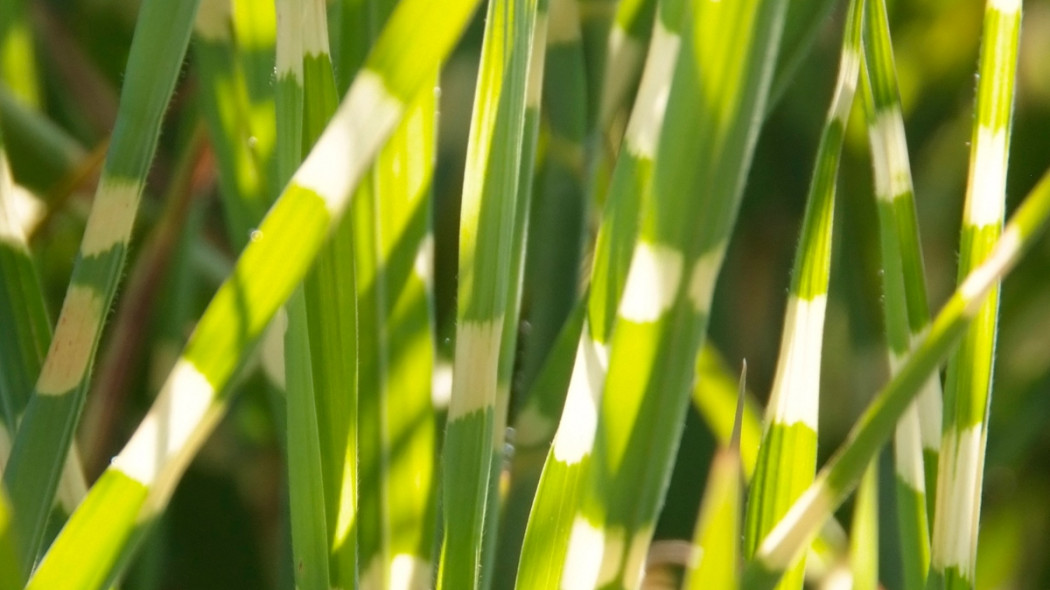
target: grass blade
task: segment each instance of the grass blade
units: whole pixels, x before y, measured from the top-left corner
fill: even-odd
[[[741,374],[733,431],[728,446],[720,447],[711,463],[711,468],[693,541],[693,550],[697,555],[688,566],[684,588],[691,590],[701,590],[705,588],[737,588],[739,583],[740,538],[742,501],[742,470],[739,450],[745,404],[746,361]]]
[[[13,447],[11,459],[4,477],[25,548],[23,574],[27,578],[42,541],[47,512],[53,500],[59,473],[69,451],[72,436],[82,408],[102,327],[118,284],[146,174],[155,150],[162,116],[172,93],[189,38],[197,4],[195,0],[174,5],[156,1],[143,3],[130,54],[118,118],[92,210],[55,333]]]
[[[356,335],[352,245],[349,218],[340,223],[319,254],[315,266],[289,302],[285,352],[287,372],[288,455],[293,558],[297,586],[311,589],[357,585],[356,537],[337,530],[336,519],[344,510],[351,520],[356,517],[356,435]],[[336,108],[337,98],[328,47],[325,3],[311,0],[278,3],[277,63],[280,88],[277,102],[278,130],[278,155],[284,172],[299,166],[298,157],[311,149]],[[329,554],[341,567],[329,565]],[[348,469],[347,448],[351,451]]]
[[[669,479],[693,376],[693,364],[703,339],[709,307],[727,238],[733,225],[765,102],[776,57],[786,3],[775,0],[732,3],[698,3],[687,15],[682,49],[677,62],[666,111],[667,121],[691,121],[690,125],[668,126],[659,138],[653,176],[653,200],[642,207],[642,219],[613,333],[609,370],[600,404],[592,465],[570,539],[566,569],[576,587],[634,587],[639,583],[655,520]]]
[[[914,343],[929,327],[930,316],[921,243],[919,236],[912,177],[885,1],[873,0],[869,5],[865,48],[866,76],[870,78],[870,91],[864,91],[866,116],[868,123],[879,221],[884,283],[886,328],[890,351],[890,372],[895,372]],[[915,406],[907,412],[895,435],[895,454],[898,519],[901,538],[904,582],[906,588],[922,588],[929,565],[929,518],[932,513],[933,491],[936,483],[942,413],[942,395],[939,375],[930,376]]]
[[[289,495],[293,560],[296,587],[313,590],[330,587],[329,546],[327,528],[325,482],[322,471],[322,456],[316,402],[318,395],[312,371],[311,345],[308,324],[308,307],[301,289],[293,294],[287,306],[287,331],[285,335],[285,354],[287,401],[287,439]]]
[[[869,131],[878,214],[884,300],[884,314],[891,374],[898,371],[913,342],[929,326],[929,313],[908,154],[885,3],[880,0],[873,0],[869,5],[866,32],[864,102]],[[934,434],[941,419],[941,393],[938,375],[933,373],[914,406],[906,412],[895,432],[894,449],[898,525],[901,545],[902,573],[905,587],[914,590],[924,585],[929,565],[929,510],[936,470],[939,441]]]
[[[766,424],[752,486],[749,490],[748,510],[745,528],[745,556],[752,557],[762,539],[812,481],[816,466],[821,357],[830,270],[835,188],[843,138],[853,100],[861,63],[861,30],[864,2],[850,2],[843,39],[838,79],[819,146],[791,283],[778,363],[766,415]],[[801,559],[785,577],[780,588],[801,588],[805,569]]]
[[[1029,195],[1008,224],[1001,238],[985,261],[968,275],[932,323],[929,331],[913,348],[906,361],[868,407],[844,443],[819,473],[815,481],[760,544],[755,559],[745,573],[744,588],[772,588],[801,551],[807,547],[821,525],[857,485],[870,462],[890,436],[899,420],[981,308],[986,296],[1002,277],[1010,271],[1039,235],[1050,218],[1050,173],[1046,173]]]
[[[692,396],[693,402],[720,445],[729,446],[734,431],[737,400],[739,393],[738,379],[733,376],[720,353],[707,342],[697,356],[696,366],[697,380]],[[756,466],[763,426],[757,403],[752,395],[745,390],[738,445],[743,475],[746,481],[751,481]]]
[[[587,301],[587,316],[576,348],[571,375],[565,384],[568,388],[559,426],[545,464],[526,531],[518,573],[518,586],[522,588],[547,588],[561,580],[563,586],[575,584],[571,579],[562,579],[569,565],[568,542],[574,516],[588,471],[596,426],[596,410],[608,367],[606,355],[609,335],[626,276],[632,246],[637,236],[640,203],[648,199],[655,146],[663,118],[663,106],[658,98],[669,89],[680,42],[679,30],[684,3],[672,0],[663,4],[642,84],[625,140],[625,148],[618,159],[597,242],[590,291]]]
[[[232,244],[238,251],[246,245],[252,231],[263,217],[269,205],[269,196],[272,180],[267,177],[268,163],[263,154],[251,148],[257,129],[251,117],[252,106],[243,69],[238,58],[239,50],[233,34],[232,0],[202,0],[195,23],[193,51],[200,78],[202,112],[221,173],[218,177],[220,195]]]
[[[496,406],[493,445],[493,463],[489,477],[489,504],[482,541],[481,584],[483,588],[491,587],[498,569],[507,569],[495,558],[501,543],[496,541],[498,527],[503,519],[506,476],[510,475],[510,434],[507,428],[513,386],[529,387],[539,369],[539,359],[553,343],[547,342],[559,314],[538,313],[536,319],[545,323],[525,340],[519,334],[519,326],[528,322],[529,311],[523,311],[523,302],[540,290],[527,291],[526,272],[535,272],[536,266],[547,266],[555,272],[561,263],[556,259],[533,260],[533,256],[544,256],[546,247],[535,248],[535,239],[547,219],[532,220],[535,210],[542,214],[543,189],[535,190],[536,170],[541,122],[541,109],[546,112],[551,101],[543,99],[549,78],[555,76],[547,67],[547,55],[555,44],[575,45],[578,39],[578,22],[575,3],[556,0],[551,7],[546,0],[536,3],[535,23],[531,35],[522,137],[513,230],[510,275],[518,283],[508,290],[500,347],[499,367],[497,371]],[[569,106],[555,109],[546,115],[551,119],[561,119],[560,127],[571,126],[575,115],[581,114],[570,99]],[[574,70],[574,55],[570,52],[564,65],[553,64],[553,71],[563,73]],[[557,152],[572,151],[571,142],[568,150],[554,148],[547,157],[559,161]],[[550,146],[557,145],[556,133],[550,133],[547,127]],[[500,530],[498,537],[502,540],[508,532]],[[554,31],[549,28],[550,20],[555,20]],[[533,334],[540,341],[530,344]],[[564,286],[551,291],[565,292]],[[523,347],[519,360],[518,347]],[[552,300],[546,293],[543,298]]]
[[[947,366],[943,446],[938,480],[931,587],[974,588],[979,518],[984,476],[984,460],[998,324],[999,286],[995,283]],[[988,1],[985,12],[974,123],[971,144],[969,180],[963,218],[958,277],[961,285],[968,275],[992,256],[1003,227],[1007,166],[1012,127],[1013,104],[1021,21],[1021,1]]]
[[[508,343],[513,347],[514,338],[505,332],[509,321],[516,325],[517,311],[512,304],[520,291],[520,240],[524,227],[519,218],[519,173],[521,165],[526,111],[526,89],[537,9],[536,1],[504,0],[489,4],[464,183],[460,225],[458,308],[453,383],[443,453],[445,460],[442,487],[445,525],[438,577],[438,588],[477,588],[482,584],[481,569],[488,557],[482,546],[495,540],[483,538],[489,510],[497,510],[491,494],[493,471],[500,469],[493,446],[502,449],[506,407],[509,381],[504,360]]]
[[[854,506],[850,539],[850,554],[853,590],[876,590],[880,588],[878,581],[879,568],[878,563],[879,530],[878,523],[878,479],[879,473],[878,458],[871,461],[860,482]]]

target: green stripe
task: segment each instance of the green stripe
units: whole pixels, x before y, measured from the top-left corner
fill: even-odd
[[[819,406],[821,353],[830,269],[835,188],[846,119],[853,101],[860,64],[860,43],[863,3],[851,2],[844,30],[838,78],[819,146],[794,266],[779,360],[766,414],[767,423],[755,468],[754,482],[750,488],[745,531],[745,556],[753,556],[761,540],[812,481],[816,466],[817,432],[817,410]],[[780,588],[801,588],[805,571],[804,560],[800,559],[791,568]]]
[[[811,190],[803,223],[795,268],[793,273],[790,292],[803,300],[812,300],[816,297],[827,293],[830,271],[832,240],[832,222],[834,215],[834,195],[845,122],[833,119],[828,121],[823,132],[817,155],[818,160],[811,184]]]
[[[525,89],[525,107],[513,237],[513,246],[509,276],[518,278],[508,291],[503,323],[497,379],[492,465],[490,469],[486,519],[483,541],[480,582],[483,588],[492,587],[498,569],[508,569],[499,562],[507,559],[497,553],[500,543],[497,539],[508,533],[502,527],[504,509],[495,509],[505,498],[500,484],[508,474],[508,446],[507,423],[511,402],[512,388],[521,384],[528,386],[539,368],[540,358],[546,356],[561,325],[559,298],[548,293],[539,298],[526,289],[530,279],[525,261],[528,256],[533,271],[537,263],[542,266],[554,266],[545,273],[555,274],[563,260],[540,259],[542,253],[531,252],[527,239],[533,227],[542,228],[548,220],[544,219],[543,210],[533,199],[534,181],[538,175],[536,170],[537,148],[540,132],[540,98],[546,88],[551,70],[547,68],[549,8],[547,0],[540,0],[537,4],[529,46],[530,54]],[[519,359],[519,323],[532,322],[533,331]],[[552,313],[530,314],[523,312],[523,302],[531,295],[534,306],[549,307]],[[570,280],[567,305],[573,305],[576,280]],[[553,0],[555,12],[568,4],[563,0]],[[555,70],[572,69],[571,60],[568,65],[550,64]],[[564,256],[570,261],[574,260],[573,252],[568,248]],[[555,150],[549,150],[548,160],[557,160]],[[559,27],[572,27],[572,21],[558,23]]]
[[[901,252],[909,325],[913,336],[922,332],[929,325],[929,307],[926,289],[921,242],[919,236],[908,154],[898,152],[889,146],[887,175],[903,174],[903,190],[897,194],[878,196],[889,197],[894,206],[893,217]],[[873,103],[867,106],[869,125],[879,117],[893,119],[893,129],[903,129],[900,101],[885,4],[882,0],[873,0],[868,9],[869,18],[865,49],[865,57],[871,79],[872,97]]]
[[[556,509],[571,492],[537,495],[543,484],[545,460],[549,454],[565,399],[575,360],[575,351],[583,327],[584,303],[579,301],[525,397],[525,402],[516,415],[513,427],[514,437],[510,442],[515,446],[510,468],[511,486],[506,498],[506,509],[500,535],[496,579],[510,579],[521,571],[548,581],[552,575],[541,573],[537,566],[526,565],[524,552],[529,551],[530,561],[535,558],[545,559],[550,567],[555,565],[555,559],[546,559],[556,555],[564,557],[564,547],[549,550],[549,535],[562,528],[561,523],[570,523],[576,502],[564,502],[570,513],[553,520],[541,517],[531,518],[531,511]],[[545,502],[544,508],[533,508],[533,499]],[[535,538],[541,539],[540,544],[536,545]],[[567,529],[560,534],[568,535]]]
[[[589,458],[571,465],[548,457],[532,508],[517,574],[516,588],[524,590],[540,590],[559,587],[576,505],[562,501],[566,497],[577,497],[588,466]]]
[[[650,196],[652,159],[635,157],[629,149],[623,149],[617,161],[596,244],[591,280],[592,288],[588,303],[588,321],[592,338],[600,342],[608,342],[615,320],[620,298],[626,281],[634,242],[638,230],[640,202]]]
[[[1019,9],[1015,12],[1005,13],[997,9],[990,2],[985,12],[982,34],[982,57],[987,54],[979,63],[977,97],[975,126],[984,126],[994,130],[1005,129],[1008,133],[1012,122],[1014,90],[1021,24],[1020,11],[1020,2],[1018,2]]]
[[[323,479],[318,419],[315,409],[316,394],[312,371],[310,341],[307,318],[308,308],[301,288],[293,294],[286,307],[288,314],[288,328],[285,338],[286,395],[287,399],[287,460],[292,546],[296,587],[308,590],[321,590],[330,586],[329,552],[328,547],[325,483]]]
[[[899,109],[900,101],[891,41],[889,35],[888,17],[884,1],[872,0],[868,5],[865,40],[865,55],[871,71],[879,73],[872,78],[871,90],[876,112]]]
[[[878,460],[874,459],[869,465],[859,485],[854,506],[850,540],[851,547],[850,554],[853,590],[877,590],[881,587],[879,583],[879,524],[878,513],[879,469]],[[902,552],[911,548],[902,546]],[[922,497],[919,501],[922,506]]]
[[[75,513],[82,517],[72,519],[52,546],[27,585],[27,589],[44,590],[59,588],[100,588],[109,576],[110,566],[120,554],[120,549],[135,527],[140,509],[146,500],[148,490],[144,485],[116,470],[107,470],[92,487],[92,492]],[[84,551],[84,547],[92,547],[92,551]]]
[[[192,0],[172,5],[168,3],[143,2],[129,56],[120,97],[121,105],[130,105],[120,109],[111,138],[105,171],[110,174],[139,179],[143,178],[153,159],[160,130],[160,122],[168,106],[168,100],[174,89],[192,30],[192,23],[200,0]]]
[[[336,224],[333,238],[322,245],[314,267],[338,272],[310,272],[288,304],[288,329],[285,340],[285,355],[288,423],[287,440],[293,561],[297,587],[316,589],[357,585],[354,537],[348,545],[350,559],[339,560],[343,555],[335,549],[336,523],[340,510],[348,509],[351,515],[355,514],[354,471],[344,507],[342,486],[347,448],[354,452],[356,438],[346,436],[346,423],[339,422],[332,433],[331,397],[338,400],[339,417],[352,420],[355,413],[355,326],[339,320],[348,312],[351,320],[354,316],[352,249],[348,238],[349,223]],[[279,3],[283,18],[278,18],[278,68],[288,67],[277,105],[277,122],[288,121],[278,135],[278,157],[284,160],[282,181],[300,164],[301,154],[309,153],[336,109],[337,99],[331,65],[327,52],[327,32],[323,4],[308,0]]]
[[[740,553],[738,549],[742,502],[740,458],[736,449],[721,448],[713,459],[694,538],[693,550],[700,554],[694,557],[700,563],[690,562],[683,587],[689,590],[701,590],[711,588],[739,588],[738,562]]]
[[[899,536],[901,554],[919,556],[921,559],[902,559],[902,565],[906,570],[901,573],[905,581],[926,579],[930,552],[928,527],[918,525],[927,521],[927,493],[917,490],[898,475],[895,482],[897,509],[897,521],[901,531]]]
[[[640,223],[640,212],[643,205],[651,200],[654,146],[648,146],[648,152],[633,144],[639,140],[631,134],[633,128],[658,138],[663,124],[665,110],[659,108],[660,98],[669,90],[680,41],[678,32],[682,24],[685,2],[671,0],[660,4],[662,19],[672,19],[674,28],[665,28],[666,34],[653,34],[652,45],[628,128],[625,145],[617,159],[597,238],[591,280],[592,287],[588,303],[588,320],[592,338],[601,343],[608,342],[627,276]]]
[[[758,550],[759,543],[793,504],[798,497],[812,482],[816,467],[817,433],[811,428],[800,422],[789,425],[773,422],[768,427],[760,447],[748,502],[745,535],[745,554],[751,556]],[[804,560],[800,560],[791,569],[781,584],[780,588],[800,588],[803,580],[804,570]]]
[[[12,183],[4,154],[0,151],[3,159],[0,182],[0,282],[0,324],[8,326],[9,336],[0,339],[0,401],[5,432],[14,432],[14,425],[29,415],[23,416],[34,381],[40,373],[45,351],[51,340],[51,329],[38,276],[20,228],[16,226],[12,210]],[[52,511],[50,503],[54,497],[38,498],[40,489],[52,489],[62,506],[56,513],[62,522],[81,498],[85,486],[79,460],[74,452],[63,451],[63,445],[71,445],[70,439],[52,435],[73,429],[64,422],[70,418],[69,400],[55,399],[48,397],[35,404],[31,420],[46,426],[35,431],[35,436],[28,440],[44,457],[53,456],[60,458],[61,464],[52,471],[48,469],[36,469],[38,462],[22,453],[12,457],[6,468],[22,473],[17,482],[8,484],[8,493],[16,494],[26,510],[37,511],[13,515],[19,527],[24,527],[45,521]],[[23,543],[20,547],[24,553],[34,552],[44,532],[39,529],[27,531],[23,529],[20,533]],[[11,442],[6,441],[3,460],[7,463]]]
[[[886,324],[886,338],[890,354],[902,359],[907,355],[910,345],[910,333],[907,323],[908,310],[906,301],[898,227],[894,221],[896,209],[895,204],[880,199],[876,205],[879,222],[879,234],[882,270],[884,301],[884,316]]]
[[[379,73],[391,93],[403,102],[410,102],[420,89],[421,82],[430,78],[433,73],[433,59],[406,59],[404,39],[411,39],[412,54],[416,56],[446,56],[459,38],[463,25],[470,19],[479,0],[464,0],[453,2],[434,2],[430,0],[402,0],[394,12],[368,57],[367,66],[373,71]]]
[[[276,131],[278,142],[282,146],[276,151],[277,161],[277,174],[279,182],[285,183],[299,166],[302,160],[301,146],[303,131],[303,117],[304,101],[301,82],[289,73],[279,73],[275,85],[275,107],[278,113],[286,113],[276,119]]]
[[[945,396],[945,427],[959,430],[984,423],[987,414],[992,380],[994,343],[996,338],[999,288],[994,287],[988,300],[982,307],[972,326],[963,339],[958,350],[949,365]],[[1002,229],[994,224],[979,228],[967,227],[962,228],[960,251],[960,284],[965,275],[964,270],[971,270],[984,260],[1000,237]]]
[[[461,417],[447,428],[442,454],[444,474],[443,482],[445,518],[446,522],[442,547],[440,568],[438,573],[439,587],[450,588],[476,588],[479,583],[482,544],[480,536],[484,526],[484,506],[479,511],[477,499],[488,496],[490,460],[478,461],[479,454],[491,457],[491,444],[495,409],[490,407]]]

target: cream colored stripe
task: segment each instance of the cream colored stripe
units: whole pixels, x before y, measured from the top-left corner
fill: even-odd
[[[917,402],[913,402],[908,407],[898,423],[895,431],[894,440],[895,468],[899,478],[916,492],[925,493],[925,474],[923,461],[919,412]]]
[[[556,460],[569,464],[579,463],[585,456],[591,453],[598,420],[598,406],[607,370],[602,364],[596,351],[601,345],[591,341],[586,336],[589,332],[585,324],[578,347],[563,412],[563,417],[553,443],[553,453]]]
[[[180,466],[179,458],[184,457],[187,462],[202,441],[202,423],[212,404],[215,392],[209,381],[196,367],[186,360],[180,360],[174,367],[151,409],[123,450],[113,461],[112,466],[148,487],[158,485],[164,474],[175,480],[168,482],[173,487],[179,473],[173,475],[173,467]]]
[[[0,242],[8,244],[21,251],[26,251],[26,242],[15,204],[15,192],[8,161],[5,153],[0,152]]]
[[[891,200],[897,196],[911,190],[911,174],[907,159],[907,148],[905,131],[900,111],[895,108],[877,113],[876,119],[870,130],[870,139],[877,198]]]
[[[195,20],[194,29],[197,36],[204,40],[215,41],[231,41],[232,7],[231,0],[201,0],[198,9]]]
[[[570,44],[580,40],[580,17],[578,4],[577,0],[551,0],[549,6],[549,29],[547,35],[547,44]]]
[[[381,77],[371,70],[363,70],[358,74],[345,99],[328,126],[293,178],[295,184],[314,191],[324,199],[328,207],[332,223],[338,222],[354,188],[370,165],[376,151],[398,122],[404,109],[403,103],[388,92]]]
[[[545,67],[546,44],[548,25],[548,17],[546,13],[538,13],[535,25],[535,31],[530,59],[528,67],[528,73],[526,85],[526,108],[539,109],[541,105],[544,73]]]
[[[603,554],[606,542],[604,530],[591,524],[586,518],[578,514],[573,522],[568,543],[560,588],[564,590],[594,589],[598,583]]]
[[[989,6],[1008,16],[1020,11],[1022,6],[1022,0],[989,0]]]
[[[642,323],[657,321],[672,305],[678,290],[683,269],[683,257],[677,249],[669,246],[644,242],[638,242],[635,248],[619,310],[619,315],[626,320]]]
[[[761,544],[756,557],[769,569],[784,571],[791,565],[796,554],[811,541],[814,532],[818,527],[811,525],[815,521],[823,521],[831,511],[833,504],[831,495],[824,484],[819,479],[799,498]]]
[[[959,431],[950,431],[946,434],[943,449],[947,460],[941,462],[942,467],[938,479],[938,490],[931,559],[934,568],[941,571],[954,566],[969,582],[974,580],[973,562],[975,557],[981,496],[981,483],[984,458],[981,425],[977,424]]]
[[[676,62],[680,44],[680,37],[669,31],[658,21],[654,31],[651,46],[635,103],[625,135],[626,148],[636,157],[652,159],[655,155],[668,98],[674,66]]]
[[[326,7],[325,0],[303,0],[302,28],[303,32],[302,41],[302,57],[311,56],[315,57],[326,56],[330,54]]]
[[[86,257],[101,254],[120,244],[126,245],[130,237],[134,222],[142,189],[142,184],[134,180],[103,175],[96,192],[95,200],[90,213],[81,246],[81,254]]]
[[[964,218],[969,225],[979,228],[988,225],[1001,224],[1004,213],[1004,207],[1006,180],[1007,150],[1005,129],[992,130],[982,124],[979,128],[970,182],[970,190],[967,197]]]
[[[277,77],[292,76],[295,82],[301,85],[303,81],[303,19],[302,0],[276,0],[277,33],[276,46],[275,69]]]
[[[689,281],[688,295],[696,311],[703,313],[708,313],[723,259],[726,244],[723,243],[702,254],[694,263]]]
[[[832,101],[833,109],[833,117],[845,127],[853,102],[852,98],[855,93],[861,61],[860,53],[852,49],[848,49],[844,51],[837,80],[835,94]],[[847,94],[852,100],[844,100]]]
[[[957,290],[964,301],[966,315],[973,317],[979,310],[991,286],[996,283],[1013,263],[1020,252],[1022,243],[1020,232],[1017,228],[1008,226],[993,250],[981,265],[969,273]]]
[[[817,295],[811,301],[792,296],[789,301],[785,319],[780,352],[769,405],[771,422],[788,426],[798,423],[804,424],[815,432],[818,428],[821,355],[822,349],[824,323],[827,295]]]
[[[95,288],[73,284],[68,290],[41,373],[36,386],[36,391],[43,395],[55,395],[66,394],[75,388],[85,377],[98,329],[103,320],[103,298]]]
[[[503,323],[502,315],[489,321],[461,321],[457,330],[452,389],[448,420],[452,421],[476,411],[493,408],[496,397],[497,374]]]

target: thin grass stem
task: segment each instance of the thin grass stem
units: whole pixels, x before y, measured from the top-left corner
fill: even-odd
[[[996,282],[976,314],[961,343],[948,363],[942,445],[933,536],[933,556],[929,585],[936,588],[969,589],[974,587],[988,419],[991,401],[993,369],[998,328],[999,286]],[[1022,7],[1020,0],[1010,1],[991,1],[986,4],[978,74],[979,78],[971,143],[970,165],[960,242],[959,284],[963,285],[966,277],[995,255],[997,242],[1009,240],[1008,234],[1000,238],[1005,210],[1007,167],[1011,137]]]

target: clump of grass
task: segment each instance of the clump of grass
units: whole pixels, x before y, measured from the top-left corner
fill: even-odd
[[[268,485],[236,468],[220,480],[287,496],[259,529],[236,537],[249,547],[283,527],[288,538],[266,545],[280,563],[258,579],[299,588],[636,588],[660,583],[691,588],[797,588],[847,575],[855,587],[974,587],[1001,281],[1034,245],[1050,216],[1050,175],[1045,175],[1003,226],[1019,49],[1021,3],[991,0],[985,12],[957,288],[937,307],[919,232],[925,205],[911,171],[925,160],[905,136],[914,64],[898,58],[885,1],[865,0],[807,5],[780,0],[489,0],[401,0],[203,0],[177,3],[143,0],[137,10],[111,138],[83,231],[66,197],[92,170],[77,105],[63,100],[30,49],[61,52],[55,26],[38,28],[21,1],[0,9],[0,131],[31,150],[0,151],[0,388],[0,586],[48,589],[150,585],[185,546],[164,514],[181,515],[180,483],[195,481],[192,464],[266,447],[278,471]],[[878,252],[879,288],[863,295],[881,303],[884,328],[868,339],[890,373],[837,449],[818,471],[821,444],[838,444],[818,422],[844,398],[827,385],[829,372],[864,374],[863,361],[823,342],[843,338],[839,268],[866,265],[857,248]],[[799,235],[777,360],[754,343],[752,390],[770,389],[764,423],[750,394],[724,369],[724,326],[747,327],[770,263],[741,258],[738,243],[759,222]],[[776,167],[759,138],[787,122],[820,138],[815,163]],[[32,242],[26,229],[79,245],[56,323],[48,312],[57,253]],[[473,105],[439,126],[439,87],[455,95],[457,66],[478,61]],[[813,167],[802,220],[769,221],[792,182],[778,179]],[[153,350],[158,384],[142,385],[115,340],[130,332]],[[150,404],[143,417],[129,407],[94,405],[80,426],[93,378],[106,380],[99,392],[135,382],[135,395],[106,394],[103,399]],[[134,298],[166,291],[165,323],[134,325]],[[879,498],[878,454],[893,439],[895,510]],[[76,442],[111,461],[87,488]],[[877,217],[877,234],[843,231],[860,202]],[[114,455],[93,424],[120,424],[128,442]],[[870,141],[873,183],[852,172],[864,137]],[[136,277],[119,297],[126,260],[160,267]],[[809,76],[835,88],[796,97],[796,80]],[[834,514],[856,489],[848,536]],[[213,174],[219,205],[189,197],[210,184]],[[135,221],[169,256],[138,245]],[[900,556],[880,554],[880,534],[896,540]],[[849,125],[857,89],[866,125]],[[113,336],[106,333],[113,305],[121,307]],[[48,4],[43,22],[61,22],[59,9]],[[173,194],[170,206],[157,207],[151,193]],[[81,33],[76,42],[92,46],[99,34]],[[107,351],[105,371],[93,371],[99,352]],[[23,220],[25,202],[44,211]]]

